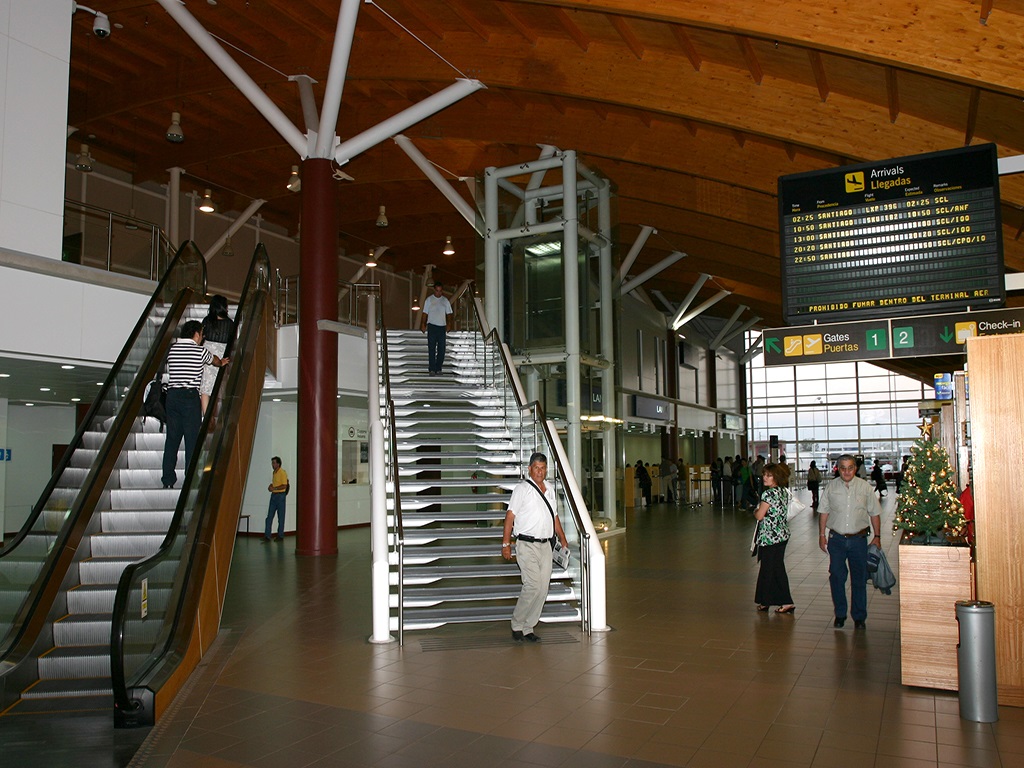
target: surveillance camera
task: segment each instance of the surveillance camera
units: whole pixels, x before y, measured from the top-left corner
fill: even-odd
[[[111,33],[111,28],[108,16],[105,13],[97,12],[95,18],[93,26],[93,31],[97,38],[104,39],[108,38]]]

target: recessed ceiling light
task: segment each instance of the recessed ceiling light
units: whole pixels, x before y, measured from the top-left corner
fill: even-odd
[[[34,403],[28,402],[24,404],[28,407],[30,407],[34,406]]]
[[[50,388],[46,387],[41,387],[40,386],[39,391],[43,392],[47,392],[51,391]]]
[[[104,382],[96,382],[96,385],[99,386],[103,386]]]
[[[281,402],[281,398],[273,398],[272,401],[275,402]]]
[[[10,374],[4,373],[0,373],[0,378],[9,378],[10,376]]]
[[[80,402],[81,400],[81,398],[77,397],[73,397],[72,399],[71,397],[71,402]]]
[[[72,370],[76,367],[75,366],[70,364],[64,364],[60,367],[64,370]]]

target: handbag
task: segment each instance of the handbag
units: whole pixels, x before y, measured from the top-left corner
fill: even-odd
[[[792,491],[790,491],[789,496],[787,512],[787,521],[791,521],[798,515],[806,509],[807,505],[800,501]]]

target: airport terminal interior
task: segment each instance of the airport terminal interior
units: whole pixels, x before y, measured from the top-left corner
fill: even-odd
[[[995,0],[817,0],[800,4],[626,0],[89,0],[0,0],[0,301],[9,316],[0,326],[0,765],[49,767],[630,768],[1012,768],[1024,765],[1024,665],[1019,644],[1024,533],[1006,447],[1024,443],[1024,391],[1016,384],[1024,317],[1024,70],[1020,66],[1021,3]],[[890,595],[869,585],[867,626],[837,626],[813,508],[794,517],[785,559],[796,608],[790,613],[757,610],[751,512],[711,479],[719,457],[787,459],[803,499],[812,461],[829,481],[842,454],[855,454],[885,477],[881,543],[898,580]],[[193,453],[179,453],[174,488],[160,477],[165,422],[144,410],[183,322],[202,318],[214,293],[226,296],[238,325]],[[500,558],[501,520],[531,451],[546,452],[572,559],[553,576],[535,644],[508,635],[520,572]],[[980,694],[959,676],[957,601],[995,602],[991,663],[1001,677]],[[946,527],[914,531],[895,478],[929,435],[951,462],[932,473]],[[454,305],[445,366],[428,376],[423,302],[437,284]],[[264,539],[269,457],[280,454],[291,481],[280,540]],[[957,499],[970,483],[978,515],[969,546]],[[679,470],[675,499],[659,475]]]

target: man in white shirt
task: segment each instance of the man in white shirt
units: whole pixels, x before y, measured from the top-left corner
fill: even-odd
[[[851,601],[850,612],[858,629],[866,627],[867,535],[872,532],[872,542],[880,546],[880,525],[881,507],[870,483],[856,476],[857,464],[853,455],[842,455],[838,461],[839,478],[830,482],[821,495],[819,507],[819,547],[830,556],[829,580],[835,615],[834,626],[839,629],[844,626],[847,615],[846,582],[849,575],[851,581]]]
[[[443,283],[436,280],[433,287],[434,293],[426,299],[422,308],[421,330],[427,332],[428,350],[428,365],[429,375],[433,376],[441,374],[445,354],[446,338],[446,332],[450,327],[453,310],[449,301],[443,294]]]
[[[520,482],[513,491],[505,518],[502,541],[501,555],[507,562],[512,559],[511,542],[513,531],[516,537],[516,560],[520,569],[523,586],[512,616],[511,626],[513,641],[539,642],[540,638],[533,631],[546,602],[552,567],[552,540],[556,535],[565,549],[569,546],[559,519],[554,512],[556,501],[553,487],[546,484],[547,463],[545,454],[536,452],[531,455],[528,471],[529,477]]]

